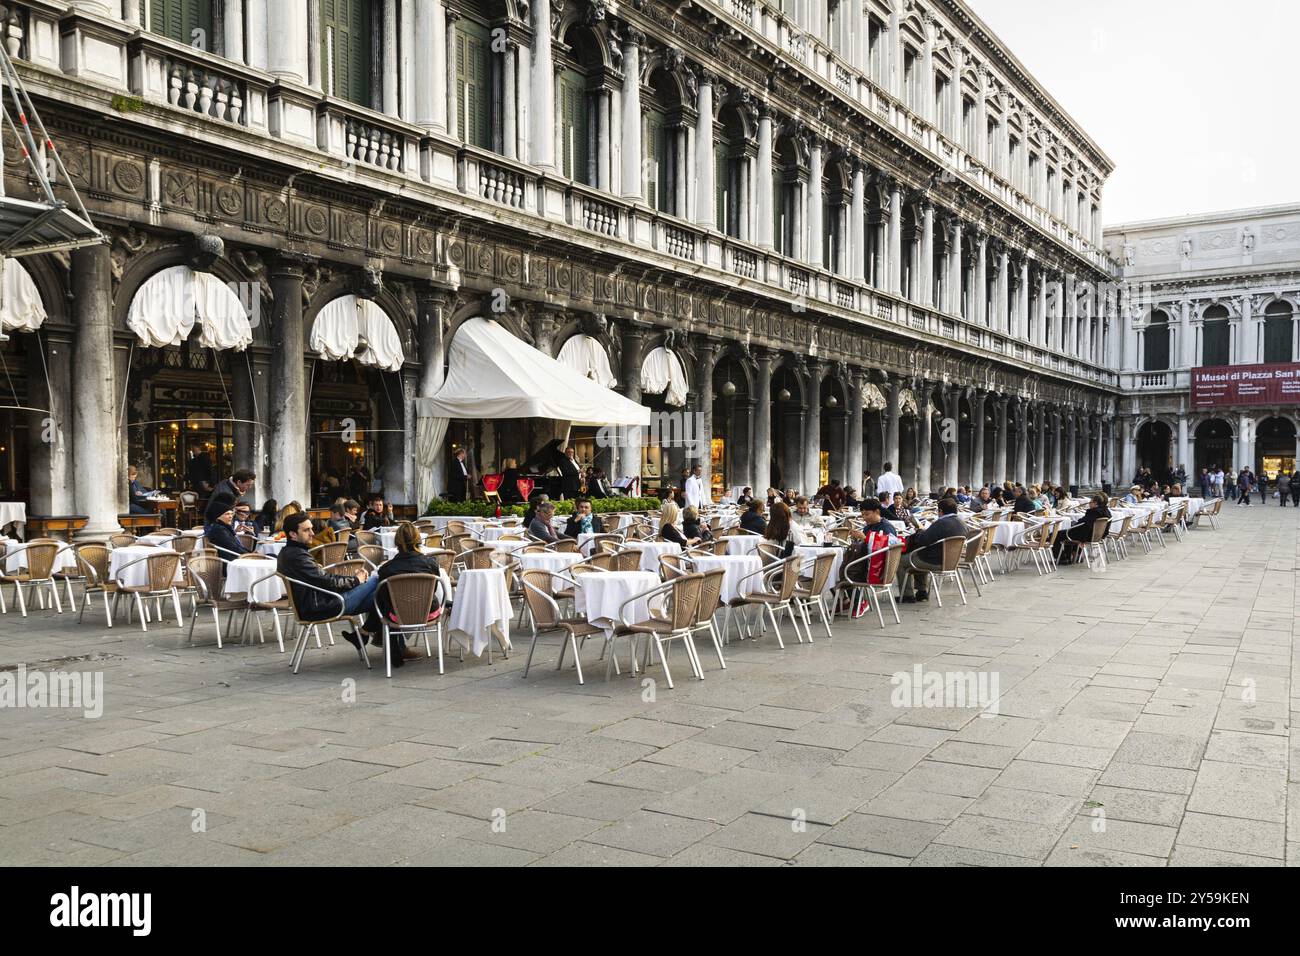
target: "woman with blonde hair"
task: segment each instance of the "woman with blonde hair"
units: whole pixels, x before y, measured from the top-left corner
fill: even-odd
[[[688,538],[676,525],[680,513],[678,505],[670,499],[663,503],[660,516],[659,531],[660,538],[665,541],[678,544],[683,547],[689,547],[697,543],[698,539]]]
[[[279,511],[276,518],[276,526],[278,530],[283,527],[284,518],[291,514],[301,512],[304,510],[302,506],[297,500],[292,501]]]

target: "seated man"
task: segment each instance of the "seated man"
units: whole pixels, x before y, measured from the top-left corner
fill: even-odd
[[[760,535],[765,533],[767,524],[764,514],[763,498],[754,498],[749,504],[747,510],[742,513],[739,522],[741,529]]]
[[[861,502],[860,509],[861,517],[864,523],[864,532],[878,532],[897,537],[897,532],[889,520],[884,518],[882,512],[882,505],[879,499],[869,498]]]
[[[604,533],[603,523],[599,516],[593,514],[591,501],[586,498],[579,498],[575,503],[575,513],[568,519],[564,531],[564,537],[576,539],[580,533],[592,533],[599,534]]]
[[[881,505],[881,514],[884,519],[890,521],[898,521],[902,520],[896,509],[895,502],[897,497],[894,493],[887,491],[882,491],[879,498]]]
[[[247,534],[256,535],[256,528],[252,518],[251,505],[246,502],[235,502],[234,517],[232,528],[235,534]]]
[[[925,528],[912,534],[907,543],[907,550],[902,559],[899,570],[900,574],[901,601],[905,603],[920,603],[928,600],[928,592],[923,585],[914,584],[914,577],[942,568],[943,550],[939,542],[948,537],[966,537],[967,528],[957,515],[958,505],[954,498],[943,498],[938,503],[939,518]]]
[[[308,550],[313,536],[312,521],[306,513],[294,512],[284,518],[282,528],[286,542],[277,559],[277,570],[289,578],[295,605],[302,620],[307,621],[331,619],[340,616],[360,615],[368,610],[379,580],[363,568],[355,576],[326,574],[314,561]],[[342,634],[359,652],[362,648],[361,638],[350,630]],[[340,595],[341,601],[312,588],[317,588]]]
[[[555,513],[555,504],[548,500],[538,503],[535,515],[529,524],[527,530],[530,535],[542,541],[553,543],[558,539],[551,522]]]
[[[382,494],[376,492],[369,496],[367,509],[362,516],[362,530],[370,530],[377,527],[387,527],[395,524],[391,510],[387,505]]]
[[[821,521],[815,516],[811,515],[809,499],[803,496],[796,497],[794,512],[792,515],[793,522],[804,527],[822,527]]]

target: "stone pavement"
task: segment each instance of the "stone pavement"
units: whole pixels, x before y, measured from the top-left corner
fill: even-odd
[[[442,678],[427,664],[408,665],[386,681],[377,650],[374,671],[361,670],[350,646],[309,652],[296,678],[273,644],[215,649],[210,623],[192,648],[173,625],[149,631],[40,612],[0,617],[0,665],[103,671],[105,704],[99,720],[68,709],[0,709],[0,862],[8,864],[352,864],[1279,865],[1300,859],[1300,758],[1289,733],[1299,511],[1270,506],[1225,509],[1219,532],[1203,528],[1151,556],[1138,553],[1100,575],[1074,565],[1045,580],[1028,567],[999,580],[968,606],[903,606],[904,626],[838,620],[834,639],[779,650],[772,638],[729,645],[726,672],[702,649],[706,681],[691,680],[680,648],[674,653],[676,690],[617,677],[607,685],[590,644],[587,685],[552,667],[557,639],[551,636],[527,682],[520,677],[526,641],[509,660],[451,662]],[[978,707],[892,705],[891,674],[928,671],[997,675],[997,716],[980,716]]]

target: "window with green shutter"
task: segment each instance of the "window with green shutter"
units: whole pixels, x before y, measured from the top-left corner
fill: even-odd
[[[372,106],[371,87],[371,0],[320,0],[321,74],[328,82],[326,93],[368,107]]]
[[[190,45],[195,45],[202,49],[212,51],[214,38],[212,0],[150,0],[150,32]]]
[[[733,235],[733,231],[730,227],[731,209],[731,192],[729,152],[730,146],[725,142],[715,142],[714,156],[715,221],[717,229],[727,235]]]
[[[491,46],[488,28],[462,17],[456,24],[456,55],[458,123],[461,139],[472,145],[492,150]]]
[[[560,125],[563,175],[585,184],[591,185],[589,161],[589,142],[590,128],[585,75],[573,69],[567,68],[560,73],[559,82],[560,106]]]
[[[669,211],[669,165],[667,123],[666,115],[658,110],[651,109],[645,112],[645,187],[644,194],[647,202],[657,210],[663,212]]]

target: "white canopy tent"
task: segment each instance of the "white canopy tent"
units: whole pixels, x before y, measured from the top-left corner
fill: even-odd
[[[521,341],[497,323],[475,317],[461,324],[449,346],[447,377],[435,396],[416,398],[418,419],[416,440],[417,500],[423,504],[434,497],[432,480],[450,419],[540,418],[581,425],[647,426],[650,422],[650,410],[614,392]]]
[[[41,297],[29,273],[20,261],[0,258],[0,268],[3,272],[3,283],[0,289],[0,331],[33,331],[39,328],[47,316]]]
[[[147,348],[178,345],[188,338],[196,322],[201,324],[200,344],[204,347],[242,351],[252,342],[252,331],[248,313],[234,290],[211,273],[197,272],[185,264],[162,269],[146,280],[133,297],[128,313],[127,325]]]
[[[311,348],[327,360],[340,361],[356,357],[359,362],[390,371],[400,370],[405,361],[400,336],[392,320],[384,310],[374,302],[351,294],[338,297],[322,307],[313,324],[310,340]],[[358,347],[363,347],[361,352],[357,354]]]

